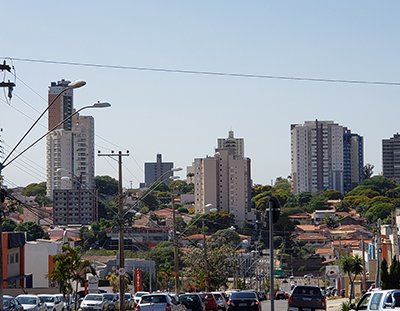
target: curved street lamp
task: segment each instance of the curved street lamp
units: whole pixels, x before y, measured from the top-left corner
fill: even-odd
[[[26,132],[10,152],[4,160],[0,165],[0,172],[1,174],[1,169],[5,167],[7,165],[4,165],[5,163],[16,149],[35,126],[39,121],[42,117],[50,108],[63,93],[69,90],[78,88],[82,87],[87,84],[86,83],[85,81],[81,80],[77,80],[69,83],[67,87],[61,90],[56,96],[48,105],[46,108],[39,116],[36,120]]]
[[[65,118],[46,133],[33,142],[32,144],[27,147],[11,160],[8,163],[4,164],[4,161],[0,168],[0,172],[1,174],[1,169],[4,168],[10,164],[14,161],[31,148],[42,139],[55,130],[65,122],[81,111],[85,109],[94,108],[106,108],[111,106],[111,104],[107,102],[99,102],[98,100],[98,102],[91,105],[86,106],[82,107],[67,117]]]

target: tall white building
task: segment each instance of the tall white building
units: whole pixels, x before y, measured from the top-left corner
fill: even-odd
[[[80,189],[93,192],[95,187],[94,176],[94,118],[91,116],[82,116],[76,113],[75,115],[49,134],[47,138],[47,196],[53,198],[54,190],[67,190],[76,189],[74,183],[79,182]],[[68,90],[53,103],[49,109],[49,130],[53,129],[54,127],[69,116],[74,113],[73,100],[73,90]],[[49,106],[60,91],[68,86],[69,81],[62,80],[57,82],[52,82],[49,88]],[[92,211],[87,211],[88,214],[95,215],[92,221],[97,220],[97,204],[93,204]],[[57,223],[62,220],[53,219]],[[68,219],[62,221],[68,223]],[[69,209],[68,204],[65,208]]]
[[[244,139],[242,138],[236,138],[234,137],[234,133],[231,129],[228,133],[228,138],[218,138],[217,141],[217,148],[220,149],[225,148],[223,149],[228,149],[233,150],[235,155],[240,157],[244,157]]]
[[[308,192],[315,192],[327,189],[333,189],[341,192],[348,191],[358,182],[362,180],[359,172],[363,162],[362,138],[356,134],[352,134],[347,128],[331,121],[316,121],[307,121],[303,124],[295,124],[291,125],[291,162],[293,189],[295,193]],[[357,143],[357,153],[352,151]],[[346,139],[349,135],[358,139]]]
[[[193,166],[194,175],[193,179],[195,190],[195,207],[196,213],[207,213],[210,209],[207,205],[211,204],[213,208],[233,214],[238,225],[248,222],[253,223],[255,220],[255,214],[251,207],[251,185],[252,187],[251,174],[250,159],[242,157],[236,156],[233,149],[217,148],[214,156],[210,157],[195,159]]]

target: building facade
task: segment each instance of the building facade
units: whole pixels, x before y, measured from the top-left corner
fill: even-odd
[[[383,172],[383,176],[395,180],[396,182],[400,182],[400,133],[395,133],[391,138],[382,140],[382,150]]]
[[[220,149],[226,149],[233,150],[235,155],[239,157],[244,157],[244,139],[242,138],[236,138],[234,137],[234,133],[231,129],[228,133],[228,138],[218,138],[217,141],[217,148]]]
[[[217,149],[214,156],[210,157],[195,159],[193,164],[194,172],[195,206],[196,213],[207,213],[211,208],[215,208],[219,211],[224,211],[234,215],[236,224],[251,223],[255,222],[255,214],[251,207],[251,189],[252,185],[251,174],[250,159],[242,157],[236,156],[234,149]]]
[[[294,193],[309,192],[316,192],[328,189],[333,189],[343,193],[350,190],[362,180],[363,154],[363,142],[362,137],[356,134],[352,134],[348,129],[332,121],[307,121],[303,124],[291,124],[291,162],[293,189]]]
[[[164,183],[169,184],[170,180],[170,176],[171,178],[173,176],[173,172],[171,170],[174,166],[174,162],[162,162],[162,156],[161,154],[157,154],[156,158],[156,162],[149,162],[145,163],[145,187],[149,187],[155,182],[160,180],[161,179]]]
[[[53,194],[53,224],[65,226],[68,225],[89,225],[98,220],[98,201],[97,190],[84,188],[83,189],[81,181],[74,181],[71,189],[54,189]]]
[[[3,232],[1,236],[2,240],[2,247],[1,251],[2,261],[2,271],[3,281],[2,288],[21,288],[30,287],[30,282],[31,278],[26,282],[25,278],[28,276],[25,273],[25,254],[24,250],[25,240],[25,232]]]
[[[61,179],[66,176],[72,180],[74,176],[78,176],[89,190],[94,188],[94,118],[90,116],[82,116],[76,114],[47,136],[47,196],[52,197],[54,189],[60,189],[69,184]],[[49,104],[48,117],[49,121],[48,126],[49,131],[69,116],[74,112],[73,101],[73,90],[68,90],[53,103],[54,99],[58,93],[67,87],[70,81],[61,80],[57,82],[52,82],[48,94]],[[70,189],[73,182],[69,182]]]

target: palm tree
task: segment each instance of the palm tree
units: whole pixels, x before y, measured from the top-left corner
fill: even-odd
[[[341,263],[340,261],[343,271],[348,275],[350,283],[350,289],[349,302],[350,304],[353,297],[354,299],[354,282],[357,276],[360,275],[363,271],[363,263],[361,258],[358,254],[354,256],[346,255],[341,258]]]
[[[48,274],[48,278],[59,283],[60,287],[60,291],[65,295],[70,295],[72,291],[72,282],[76,282],[75,295],[75,308],[76,310],[77,296],[78,286],[79,282],[84,282],[86,279],[86,274],[89,273],[96,275],[95,269],[92,266],[88,260],[82,259],[81,255],[78,249],[72,248],[67,244],[63,246],[63,253],[57,254],[53,257],[55,264],[54,269]]]

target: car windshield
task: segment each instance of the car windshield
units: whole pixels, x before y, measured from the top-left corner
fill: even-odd
[[[293,292],[294,294],[311,295],[322,295],[321,291],[319,288],[315,287],[298,286],[294,288]]]
[[[233,292],[231,295],[231,299],[236,299],[247,298],[251,298],[256,299],[257,297],[255,292]]]
[[[17,299],[21,304],[25,304],[36,305],[37,303],[37,298],[35,297],[29,297],[24,296],[20,297],[17,297]]]
[[[41,303],[52,302],[54,302],[55,298],[52,296],[39,296],[39,299]]]
[[[102,295],[90,295],[90,294],[86,296],[85,299],[86,300],[98,301],[102,301],[103,299]]]
[[[104,298],[108,300],[114,300],[114,295],[112,294],[103,294]]]
[[[140,297],[146,294],[149,294],[145,292],[137,292],[136,294],[135,292],[135,297]]]
[[[185,302],[198,302],[200,299],[198,295],[180,295],[179,297],[180,301]]]
[[[4,297],[3,298],[3,307],[9,307],[10,301],[12,299]]]
[[[141,303],[166,303],[167,301],[167,299],[165,295],[143,295],[141,298]]]

